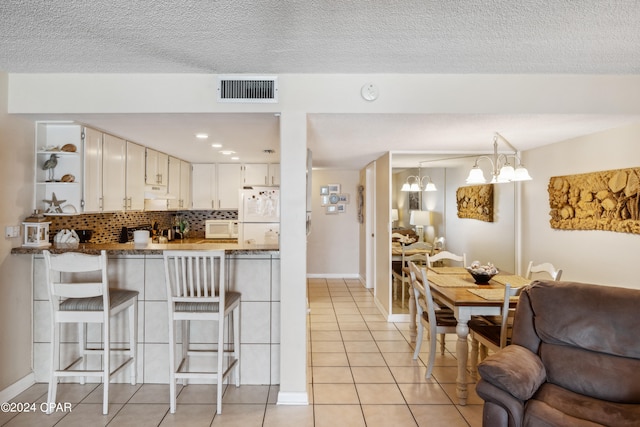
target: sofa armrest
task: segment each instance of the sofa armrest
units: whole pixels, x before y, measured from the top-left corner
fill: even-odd
[[[476,393],[485,401],[483,409],[483,426],[498,427],[522,427],[524,419],[524,410],[525,406],[524,402],[516,398],[506,391],[497,387],[480,378],[476,386]]]
[[[527,348],[516,345],[510,345],[488,357],[478,365],[478,371],[480,375],[484,380],[505,391],[522,401],[528,400],[546,380],[546,370],[540,358],[529,350]]]

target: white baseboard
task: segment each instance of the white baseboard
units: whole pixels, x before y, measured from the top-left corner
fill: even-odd
[[[0,391],[0,402],[7,402],[14,398],[26,390],[34,384],[35,384],[35,377],[33,372],[32,372],[8,387]]]
[[[353,273],[355,274],[307,274],[306,278],[314,278],[335,279],[360,279],[360,275],[357,273]]]
[[[280,391],[278,394],[277,405],[308,405],[309,403],[308,396],[308,392],[284,392]]]

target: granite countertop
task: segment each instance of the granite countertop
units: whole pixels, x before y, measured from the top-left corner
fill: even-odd
[[[194,239],[174,240],[165,244],[152,243],[144,245],[134,244],[133,242],[125,243],[107,243],[103,244],[83,243],[75,245],[53,245],[49,247],[16,247],[11,250],[11,254],[40,254],[44,249],[48,249],[51,253],[61,253],[70,251],[91,254],[97,254],[102,250],[106,250],[108,255],[162,255],[163,251],[168,250],[219,250],[224,249],[227,254],[263,254],[267,252],[279,253],[279,249],[278,245],[261,245],[244,243],[240,243],[236,240],[214,239],[208,239],[196,238]]]

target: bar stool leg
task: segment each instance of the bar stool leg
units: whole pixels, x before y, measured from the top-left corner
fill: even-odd
[[[233,343],[234,349],[234,358],[237,362],[235,368],[235,383],[236,387],[240,386],[240,328],[240,306],[233,310],[233,329],[234,339]]]
[[[108,414],[108,409],[109,403],[108,398],[109,394],[110,372],[110,354],[111,350],[110,345],[110,316],[105,319],[103,327],[103,349],[104,347],[103,356],[103,414],[106,415]]]
[[[131,371],[131,385],[136,385],[137,379],[137,325],[137,298],[135,298],[134,302],[129,309],[129,328],[130,348],[129,355],[133,360]]]
[[[51,329],[51,354],[50,377],[47,400],[48,404],[46,414],[52,414],[53,403],[56,401],[57,387],[57,381],[56,371],[59,367],[60,347],[60,339],[59,324],[52,322]]]
[[[173,414],[176,410],[176,384],[175,371],[176,367],[175,358],[176,335],[175,322],[173,319],[169,319],[169,368],[170,366],[169,375],[170,397],[170,412]]]
[[[87,347],[86,342],[87,344],[86,331],[86,324],[82,322],[78,322],[78,334],[79,334],[78,338],[79,354],[82,359],[80,366],[81,370],[86,370],[87,362],[87,358],[85,352]],[[84,385],[86,381],[87,376],[80,376],[80,384]]]

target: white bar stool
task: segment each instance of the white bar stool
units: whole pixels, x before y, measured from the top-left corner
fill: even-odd
[[[225,291],[225,251],[164,251],[165,275],[169,316],[170,405],[170,413],[176,413],[176,379],[183,379],[183,385],[187,384],[188,379],[215,379],[217,384],[217,414],[222,414],[222,384],[234,370],[236,388],[240,385],[239,365],[240,353],[240,292]],[[213,350],[194,350],[190,348],[189,337],[189,324],[190,320],[207,320],[217,322],[217,347]],[[215,371],[189,371],[189,357],[214,354],[217,359],[217,367]],[[182,322],[182,357],[177,366],[175,353],[176,339],[175,322]],[[233,346],[224,340],[233,336]],[[227,324],[232,331],[225,333]],[[229,321],[230,314],[233,314],[232,322]]]
[[[51,327],[51,368],[48,395],[48,408],[53,408],[56,400],[58,377],[80,377],[83,385],[86,377],[102,377],[103,385],[103,414],[108,414],[108,399],[109,385],[111,377],[127,366],[131,365],[130,377],[132,386],[136,384],[137,308],[138,292],[124,289],[110,289],[107,274],[107,260],[106,251],[102,250],[100,255],[92,255],[70,252],[57,255],[51,254],[47,249],[43,253],[46,265],[46,278],[50,301],[52,318]],[[60,334],[59,327],[60,323],[79,323],[79,357],[64,368],[60,370]],[[127,310],[128,314],[129,338],[129,348],[111,348],[110,337],[110,318]],[[86,323],[102,323],[103,348],[87,348]],[[102,354],[102,369],[87,369],[87,358],[88,354]],[[129,356],[114,369],[110,369],[112,352],[125,353]],[[79,364],[81,369],[70,369]],[[95,272],[99,272],[99,278],[95,279]]]

